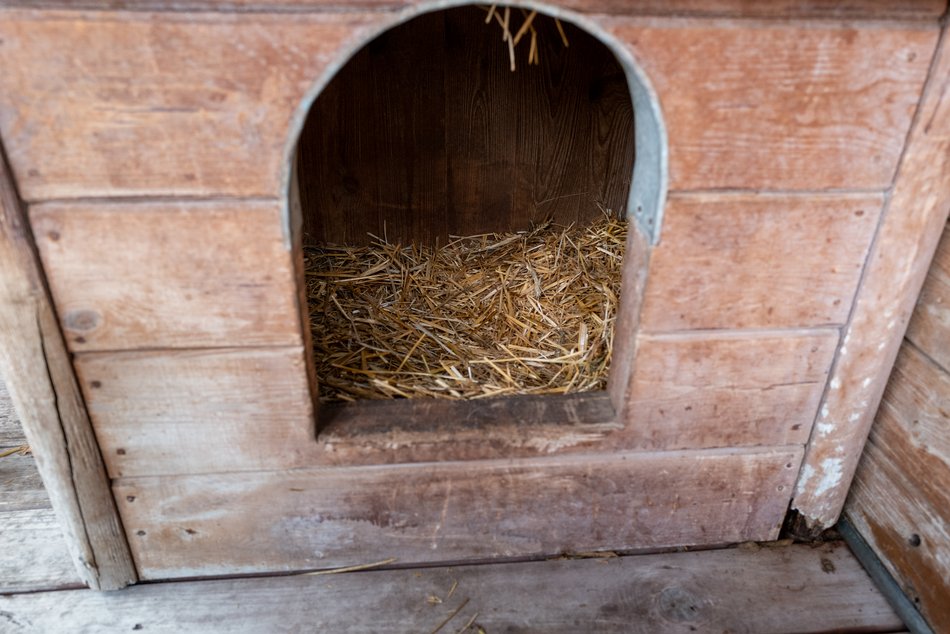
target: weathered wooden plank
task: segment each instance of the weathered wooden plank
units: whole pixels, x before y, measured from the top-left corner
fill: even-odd
[[[865,28],[851,23],[836,28],[813,24],[643,20],[614,18],[604,24],[629,46],[655,86],[666,118],[670,149],[670,189],[677,190],[720,188],[766,189],[880,189],[891,183],[937,38],[938,29],[890,25]]]
[[[55,513],[50,508],[29,510],[7,511],[0,513],[0,592],[9,593],[80,587],[87,581],[79,577]],[[4,619],[4,631],[11,626],[10,619]],[[90,591],[90,595],[103,596]]]
[[[640,344],[632,386],[627,405],[627,423],[620,435],[625,440],[611,439],[626,446],[648,449],[669,449],[758,445],[765,439],[777,444],[805,444],[809,435],[838,341],[837,330],[750,334],[738,332],[654,337],[646,336]]]
[[[351,442],[360,442],[360,437],[385,436],[392,439],[392,432],[397,429],[407,434],[417,433],[419,442],[430,442],[433,436],[442,434],[448,440],[460,432],[475,430],[480,433],[490,426],[517,424],[524,427],[571,426],[592,431],[616,428],[616,414],[606,393],[599,391],[585,393],[554,395],[532,395],[479,399],[475,408],[471,402],[446,399],[365,400],[352,403],[323,405],[320,411],[327,426],[322,439],[327,442],[327,436],[348,437]]]
[[[921,612],[935,631],[946,631],[950,625],[950,525],[950,436],[947,432],[950,419],[950,375],[910,345],[905,344],[899,355],[855,477],[845,513]]]
[[[925,20],[937,20],[946,10],[946,0],[760,0],[756,2],[745,0],[645,0],[632,4],[624,0],[547,0],[546,5],[586,13],[611,13],[626,14],[780,18],[912,19]],[[421,0],[229,0],[225,3],[218,0],[123,0],[121,6],[124,10],[155,11],[163,10],[236,12],[245,11],[299,12],[336,11],[357,8],[376,11],[387,10],[401,10],[416,6],[425,7]],[[115,0],[2,0],[0,6],[15,6],[103,10],[114,10],[117,6]]]
[[[782,522],[802,449],[791,447],[746,451],[742,449],[560,457],[544,459],[430,463],[425,469],[409,465],[120,479],[113,484],[140,574],[147,579],[324,568],[396,557],[402,563],[551,555],[566,551],[646,548],[775,539]]]
[[[945,27],[940,48],[896,179],[895,186],[872,249],[854,307],[809,446],[793,504],[802,515],[804,523],[815,530],[832,525],[840,513],[861,452],[912,311],[950,210],[950,98],[950,53]]]
[[[8,447],[21,445],[27,443],[18,419],[12,402],[2,377],[0,375],[0,447]]]
[[[107,480],[99,451],[76,381],[55,313],[52,308],[30,232],[3,151],[0,145],[0,372],[6,382],[52,503],[61,523],[70,553],[82,580],[93,588],[110,589],[122,587],[137,579]]]
[[[2,494],[0,498],[0,512],[41,508],[49,508],[50,502],[32,455],[27,454],[14,453],[0,458],[0,490]],[[0,453],[6,451],[0,448]]]
[[[389,12],[301,14],[156,14],[129,12],[55,13],[8,9],[0,22],[0,106],[0,125],[24,197],[31,201],[54,198],[129,195],[282,196],[288,138],[294,114],[314,82],[398,16]],[[936,28],[930,25],[862,23],[765,23],[591,16],[592,24],[599,24],[630,45],[658,90],[670,136],[671,184],[674,189],[749,188],[815,189],[861,188],[884,189],[891,181],[936,40]]]
[[[544,456],[595,451],[615,452],[648,449],[697,449],[728,446],[773,446],[802,443],[807,436],[836,341],[834,330],[761,333],[723,332],[680,334],[644,338],[640,343],[643,367],[634,380],[633,392],[620,405],[628,410],[625,421],[617,418],[609,393],[578,394],[563,398],[518,397],[456,403],[429,401],[363,403],[321,410],[319,435],[315,441],[303,357],[300,348],[83,353],[76,356],[77,372],[110,475],[117,477],[211,473],[219,471],[253,471],[340,465],[412,463]]]
[[[83,354],[76,357],[76,369],[110,476],[191,473],[289,467],[305,464],[316,451],[311,400],[301,347],[275,349],[135,352],[118,354],[102,353]]]
[[[707,328],[790,328],[841,324],[846,321],[884,199],[878,194],[813,196],[714,194],[671,195],[665,214],[663,238],[652,254],[641,324],[641,331],[670,331]]]
[[[916,346],[946,370],[950,372],[950,223],[945,228],[919,297],[916,308],[910,321],[906,335]]]
[[[282,238],[279,205],[275,202],[235,202],[49,203],[31,207],[30,216],[44,268],[69,347],[72,351],[148,348],[272,345],[300,345],[301,337],[292,257]]]
[[[366,25],[382,26],[395,18],[382,14],[262,15],[99,13],[88,14],[9,10],[0,19],[0,95],[0,127],[24,199],[136,195],[282,195],[285,154],[292,117],[308,89],[351,47],[370,38]]]
[[[460,632],[469,620],[487,632],[539,631],[559,634],[586,631],[654,634],[703,631],[752,632],[763,634],[893,631],[902,625],[853,557],[839,542],[815,547],[801,545],[778,548],[715,550],[610,558],[377,571],[320,576],[293,576],[144,585],[107,598],[92,592],[66,592],[0,598],[11,632],[66,632],[80,622],[93,631],[132,631],[137,627],[146,632],[190,631],[238,633],[268,631],[429,632],[458,610],[441,631]]]

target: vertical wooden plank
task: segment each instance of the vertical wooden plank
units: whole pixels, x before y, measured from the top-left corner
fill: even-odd
[[[393,243],[406,244],[412,240],[434,244],[436,236],[446,236],[449,232],[446,205],[445,103],[443,74],[447,72],[444,54],[446,14],[435,12],[422,15],[412,21],[413,30],[394,28],[369,45],[376,85],[374,99],[377,116],[373,127],[361,132],[375,136],[377,160],[387,167],[377,172],[378,213],[380,223]],[[375,48],[379,41],[385,41],[385,46]]]
[[[303,224],[303,244],[313,244],[324,242],[352,242],[362,235],[367,223],[359,220],[365,215],[374,227],[377,220],[376,187],[377,162],[372,135],[360,134],[357,124],[373,106],[371,81],[346,83],[351,74],[369,78],[371,71],[370,60],[364,49],[354,55],[314,101],[298,140],[296,165]]]
[[[137,577],[95,439],[45,284],[33,242],[3,151],[0,146],[0,321],[0,373],[5,379],[28,439],[36,455],[38,467],[64,531],[67,544],[81,579],[91,587],[104,590],[120,588],[136,581]]]
[[[301,138],[299,167],[310,242],[367,243],[367,233],[386,235],[391,242],[445,242],[448,236],[525,229],[549,217],[562,224],[588,221],[600,215],[599,206],[622,214],[628,196],[634,159],[632,105],[624,71],[606,45],[580,29],[565,24],[571,48],[564,47],[553,20],[547,17],[534,18],[540,44],[540,65],[527,64],[528,38],[516,50],[516,71],[510,71],[508,48],[496,23],[484,24],[484,12],[472,6],[419,16],[386,32],[358,52],[315,102]],[[510,17],[515,31],[526,20],[521,10],[513,10]]]
[[[536,18],[533,23],[538,33],[540,65],[527,65],[527,46],[519,51],[515,81],[517,116],[515,126],[514,207],[509,225],[519,229],[550,216],[563,224],[584,223],[597,216],[599,206],[623,216],[631,182],[634,156],[632,104],[625,74],[615,57],[599,40],[569,23],[563,25],[570,46],[565,48],[553,20],[545,16]]]
[[[817,531],[834,524],[839,515],[906,328],[950,210],[950,48],[945,25],[918,112],[901,161],[891,197],[869,257],[856,300],[806,454],[792,506],[799,511],[803,532]]]
[[[448,200],[448,211],[456,227],[474,227],[512,220],[515,213],[513,180],[517,139],[513,116],[503,116],[517,111],[512,104],[516,97],[517,84],[524,78],[510,72],[507,48],[501,40],[501,31],[496,24],[484,25],[482,18],[471,24],[464,20],[448,18],[446,22],[446,45],[445,104]],[[491,185],[505,182],[503,187]]]

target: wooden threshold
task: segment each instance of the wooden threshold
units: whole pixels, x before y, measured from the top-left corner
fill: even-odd
[[[451,435],[463,430],[484,430],[486,426],[551,427],[563,427],[565,432],[582,430],[601,431],[621,428],[607,391],[557,395],[521,395],[460,401],[441,399],[367,400],[350,403],[328,404],[320,407],[321,438],[338,442],[349,440],[356,443],[364,443],[374,436],[392,436],[394,430],[410,433]]]

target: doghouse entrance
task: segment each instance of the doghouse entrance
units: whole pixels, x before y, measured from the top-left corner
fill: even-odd
[[[627,233],[626,218],[634,160],[634,110],[624,69],[604,44],[571,24],[525,10],[468,6],[425,14],[385,32],[355,54],[314,101],[299,140],[296,169],[315,360],[322,402],[425,397],[465,399],[522,394],[560,394],[604,389],[609,366]]]

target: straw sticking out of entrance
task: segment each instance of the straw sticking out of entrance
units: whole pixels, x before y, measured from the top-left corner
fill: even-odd
[[[548,223],[526,232],[463,237],[437,249],[393,245],[379,238],[369,247],[328,247],[307,249],[307,281],[318,378],[323,402],[416,397],[471,398],[517,394],[556,394],[605,388],[618,301],[627,228],[625,223],[606,217],[588,227],[563,227]]]

